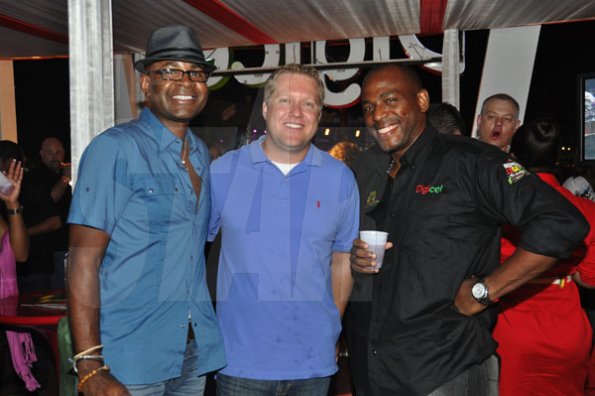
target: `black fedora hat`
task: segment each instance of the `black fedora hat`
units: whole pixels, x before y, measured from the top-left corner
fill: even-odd
[[[135,69],[142,73],[146,73],[146,67],[154,62],[166,60],[179,61],[193,63],[202,66],[206,72],[214,71],[215,67],[207,62],[205,58],[199,41],[194,30],[187,26],[179,25],[172,25],[159,28],[152,32],[148,39],[145,58],[135,62]]]

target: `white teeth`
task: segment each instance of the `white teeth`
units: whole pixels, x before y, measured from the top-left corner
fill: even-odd
[[[285,125],[290,128],[301,128],[302,126],[300,124],[286,123]]]
[[[173,96],[173,99],[180,100],[191,100],[192,98],[192,96],[184,95],[177,95]]]
[[[383,134],[387,133],[396,127],[395,125],[392,125],[378,130],[376,131],[380,134]]]

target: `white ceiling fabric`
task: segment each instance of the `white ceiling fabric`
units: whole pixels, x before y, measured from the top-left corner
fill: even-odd
[[[276,42],[281,43],[400,35],[420,33],[420,0],[220,0],[223,4]],[[182,0],[112,0],[114,51],[139,52],[143,50],[147,35],[156,27],[174,23],[186,24],[195,27],[205,48],[237,47],[256,44],[247,37],[237,32]],[[574,20],[595,18],[595,0],[445,0],[446,8],[441,29],[471,30],[520,26]],[[0,0],[0,59],[37,56],[66,56],[69,50],[66,44],[20,32],[7,26],[7,18],[15,18],[17,22],[42,32],[46,31],[68,37],[67,0]],[[212,0],[200,0],[207,3]]]

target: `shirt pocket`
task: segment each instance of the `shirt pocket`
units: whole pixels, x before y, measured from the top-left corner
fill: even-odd
[[[145,211],[146,216],[139,216],[139,220],[144,222],[148,226],[152,228],[156,227],[161,229],[170,226],[172,218],[175,218],[175,210],[180,210],[179,205],[175,205],[176,201],[182,198],[182,193],[172,180],[170,176],[157,177],[153,176],[146,176],[139,179],[136,184],[136,201],[140,209]]]

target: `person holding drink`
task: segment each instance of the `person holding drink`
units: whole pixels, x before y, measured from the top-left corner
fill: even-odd
[[[3,213],[0,217],[0,299],[19,295],[17,283],[16,262],[26,260],[29,253],[29,238],[22,214],[23,208],[19,200],[23,171],[21,162],[9,155],[10,150],[15,144],[4,140],[0,145],[0,199]],[[23,383],[28,391],[34,391],[42,386],[34,376],[31,370],[32,365],[37,361],[37,357],[31,333],[11,329],[1,332],[0,337],[0,349],[3,361],[0,366],[5,368],[1,371],[2,377],[2,383],[0,387],[0,393],[9,392]],[[0,313],[6,315],[16,315],[17,305],[18,300],[14,300],[14,304],[4,304],[0,306]],[[18,380],[14,374],[18,375],[22,381]]]
[[[501,150],[470,138],[440,134],[425,121],[430,97],[413,69],[397,65],[387,65],[371,70],[363,82],[361,99],[365,123],[381,149],[391,155],[388,171],[390,178],[377,172],[379,165],[372,172],[385,181],[384,191],[363,189],[362,199],[369,203],[364,215],[374,220],[376,228],[388,232],[389,241],[382,269],[374,269],[375,257],[365,242],[356,239],[352,248],[351,267],[355,275],[354,298],[360,299],[350,314],[350,351],[352,374],[358,395],[496,395],[498,391],[498,365],[491,330],[495,317],[494,306],[498,299],[547,270],[560,258],[569,256],[588,232],[588,223],[576,208]],[[521,237],[514,254],[500,266],[500,230],[503,223],[514,224],[521,230]]]

